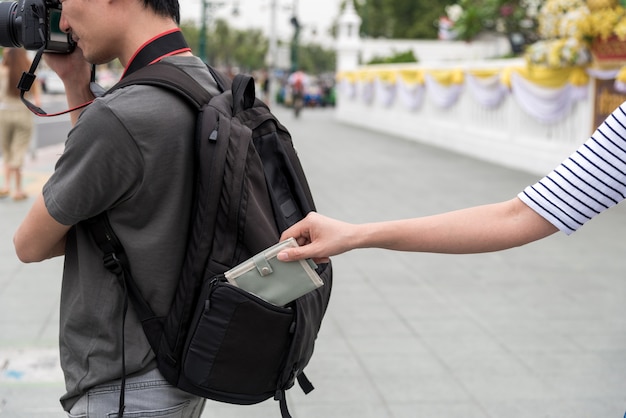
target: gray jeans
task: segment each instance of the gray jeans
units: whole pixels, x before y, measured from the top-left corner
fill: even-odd
[[[156,368],[144,374],[127,378],[125,388],[125,403],[124,418],[152,417],[165,418],[199,418],[204,408],[205,399],[196,396],[182,391],[169,384],[162,376]],[[119,380],[111,383],[99,385],[91,389],[77,401],[68,414],[69,418],[117,418],[119,398],[121,388]]]

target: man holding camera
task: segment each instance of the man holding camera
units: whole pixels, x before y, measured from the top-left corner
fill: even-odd
[[[179,5],[177,0],[60,0],[62,7],[59,28],[71,36],[77,47],[71,54],[46,54],[46,60],[64,82],[68,101],[74,126],[52,176],[17,231],[14,240],[17,255],[25,263],[65,255],[60,316],[60,351],[67,392],[61,399],[62,407],[73,417],[101,417],[126,411],[134,417],[153,416],[200,417],[205,400],[170,386],[157,370],[153,353],[131,306],[123,326],[124,292],[115,275],[104,269],[100,250],[90,237],[83,221],[106,211],[113,227],[126,250],[135,280],[157,315],[164,315],[170,306],[184,254],[192,195],[193,138],[196,114],[184,101],[173,93],[156,87],[132,85],[95,100],[90,85],[92,64],[103,64],[118,58],[126,68],[124,76],[160,60],[167,60],[184,69],[213,94],[217,94],[216,83],[202,61],[192,55],[178,28]],[[125,392],[120,381],[126,375]],[[121,365],[124,354],[125,373]]]

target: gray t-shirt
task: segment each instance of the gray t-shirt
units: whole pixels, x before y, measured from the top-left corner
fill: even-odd
[[[196,115],[186,103],[174,93],[152,86],[130,86],[96,100],[85,110],[68,136],[64,152],[43,191],[46,206],[52,217],[62,224],[73,225],[67,239],[61,299],[60,328],[61,365],[65,375],[67,393],[61,399],[64,409],[69,410],[79,397],[90,387],[121,378],[121,334],[124,297],[117,277],[103,268],[102,255],[80,222],[108,210],[112,226],[126,250],[135,281],[157,315],[164,315],[169,309],[182,261],[186,242],[192,193],[192,171],[194,131]],[[125,327],[126,373],[131,374],[155,368],[154,355],[131,306],[128,311]],[[215,82],[203,63],[195,57],[171,57],[165,59],[181,67],[216,94]]]

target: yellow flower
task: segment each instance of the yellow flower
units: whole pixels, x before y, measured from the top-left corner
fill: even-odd
[[[614,7],[617,3],[617,1],[615,0],[587,0],[587,5],[588,7],[591,11]]]
[[[577,22],[579,32],[583,37],[587,37],[591,38],[591,37],[595,36],[595,29],[592,23],[592,18],[588,15]]]
[[[590,57],[590,53],[586,44],[575,38],[564,38],[562,39],[539,41],[529,46],[526,51],[525,56],[527,63],[531,66],[549,68],[555,69],[582,66],[588,64]]]
[[[617,24],[614,29],[614,32],[618,38],[622,41],[626,41],[626,19],[622,18]]]
[[[617,34],[616,29],[624,19],[626,14],[626,10],[622,6],[617,6],[612,8],[607,8],[591,12],[585,19],[581,19],[578,24],[579,29],[583,35],[589,38],[599,37],[604,41],[613,35]]]
[[[557,68],[560,66],[561,56],[561,51],[564,43],[559,40],[552,44],[548,54],[547,61],[548,66],[552,68]]]
[[[576,35],[573,33],[576,26],[575,24],[570,24],[569,21],[575,22],[580,19],[580,15],[586,15],[588,11],[585,1],[581,0],[547,0],[541,8],[538,18],[539,27],[538,32],[543,39],[551,39]]]

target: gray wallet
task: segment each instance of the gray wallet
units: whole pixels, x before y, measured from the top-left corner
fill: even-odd
[[[224,273],[228,282],[257,296],[277,306],[283,306],[307,293],[320,287],[324,284],[315,270],[317,266],[310,260],[302,260],[290,262],[283,262],[276,259],[277,254],[285,248],[298,246],[297,242],[292,237],[271,247]]]

